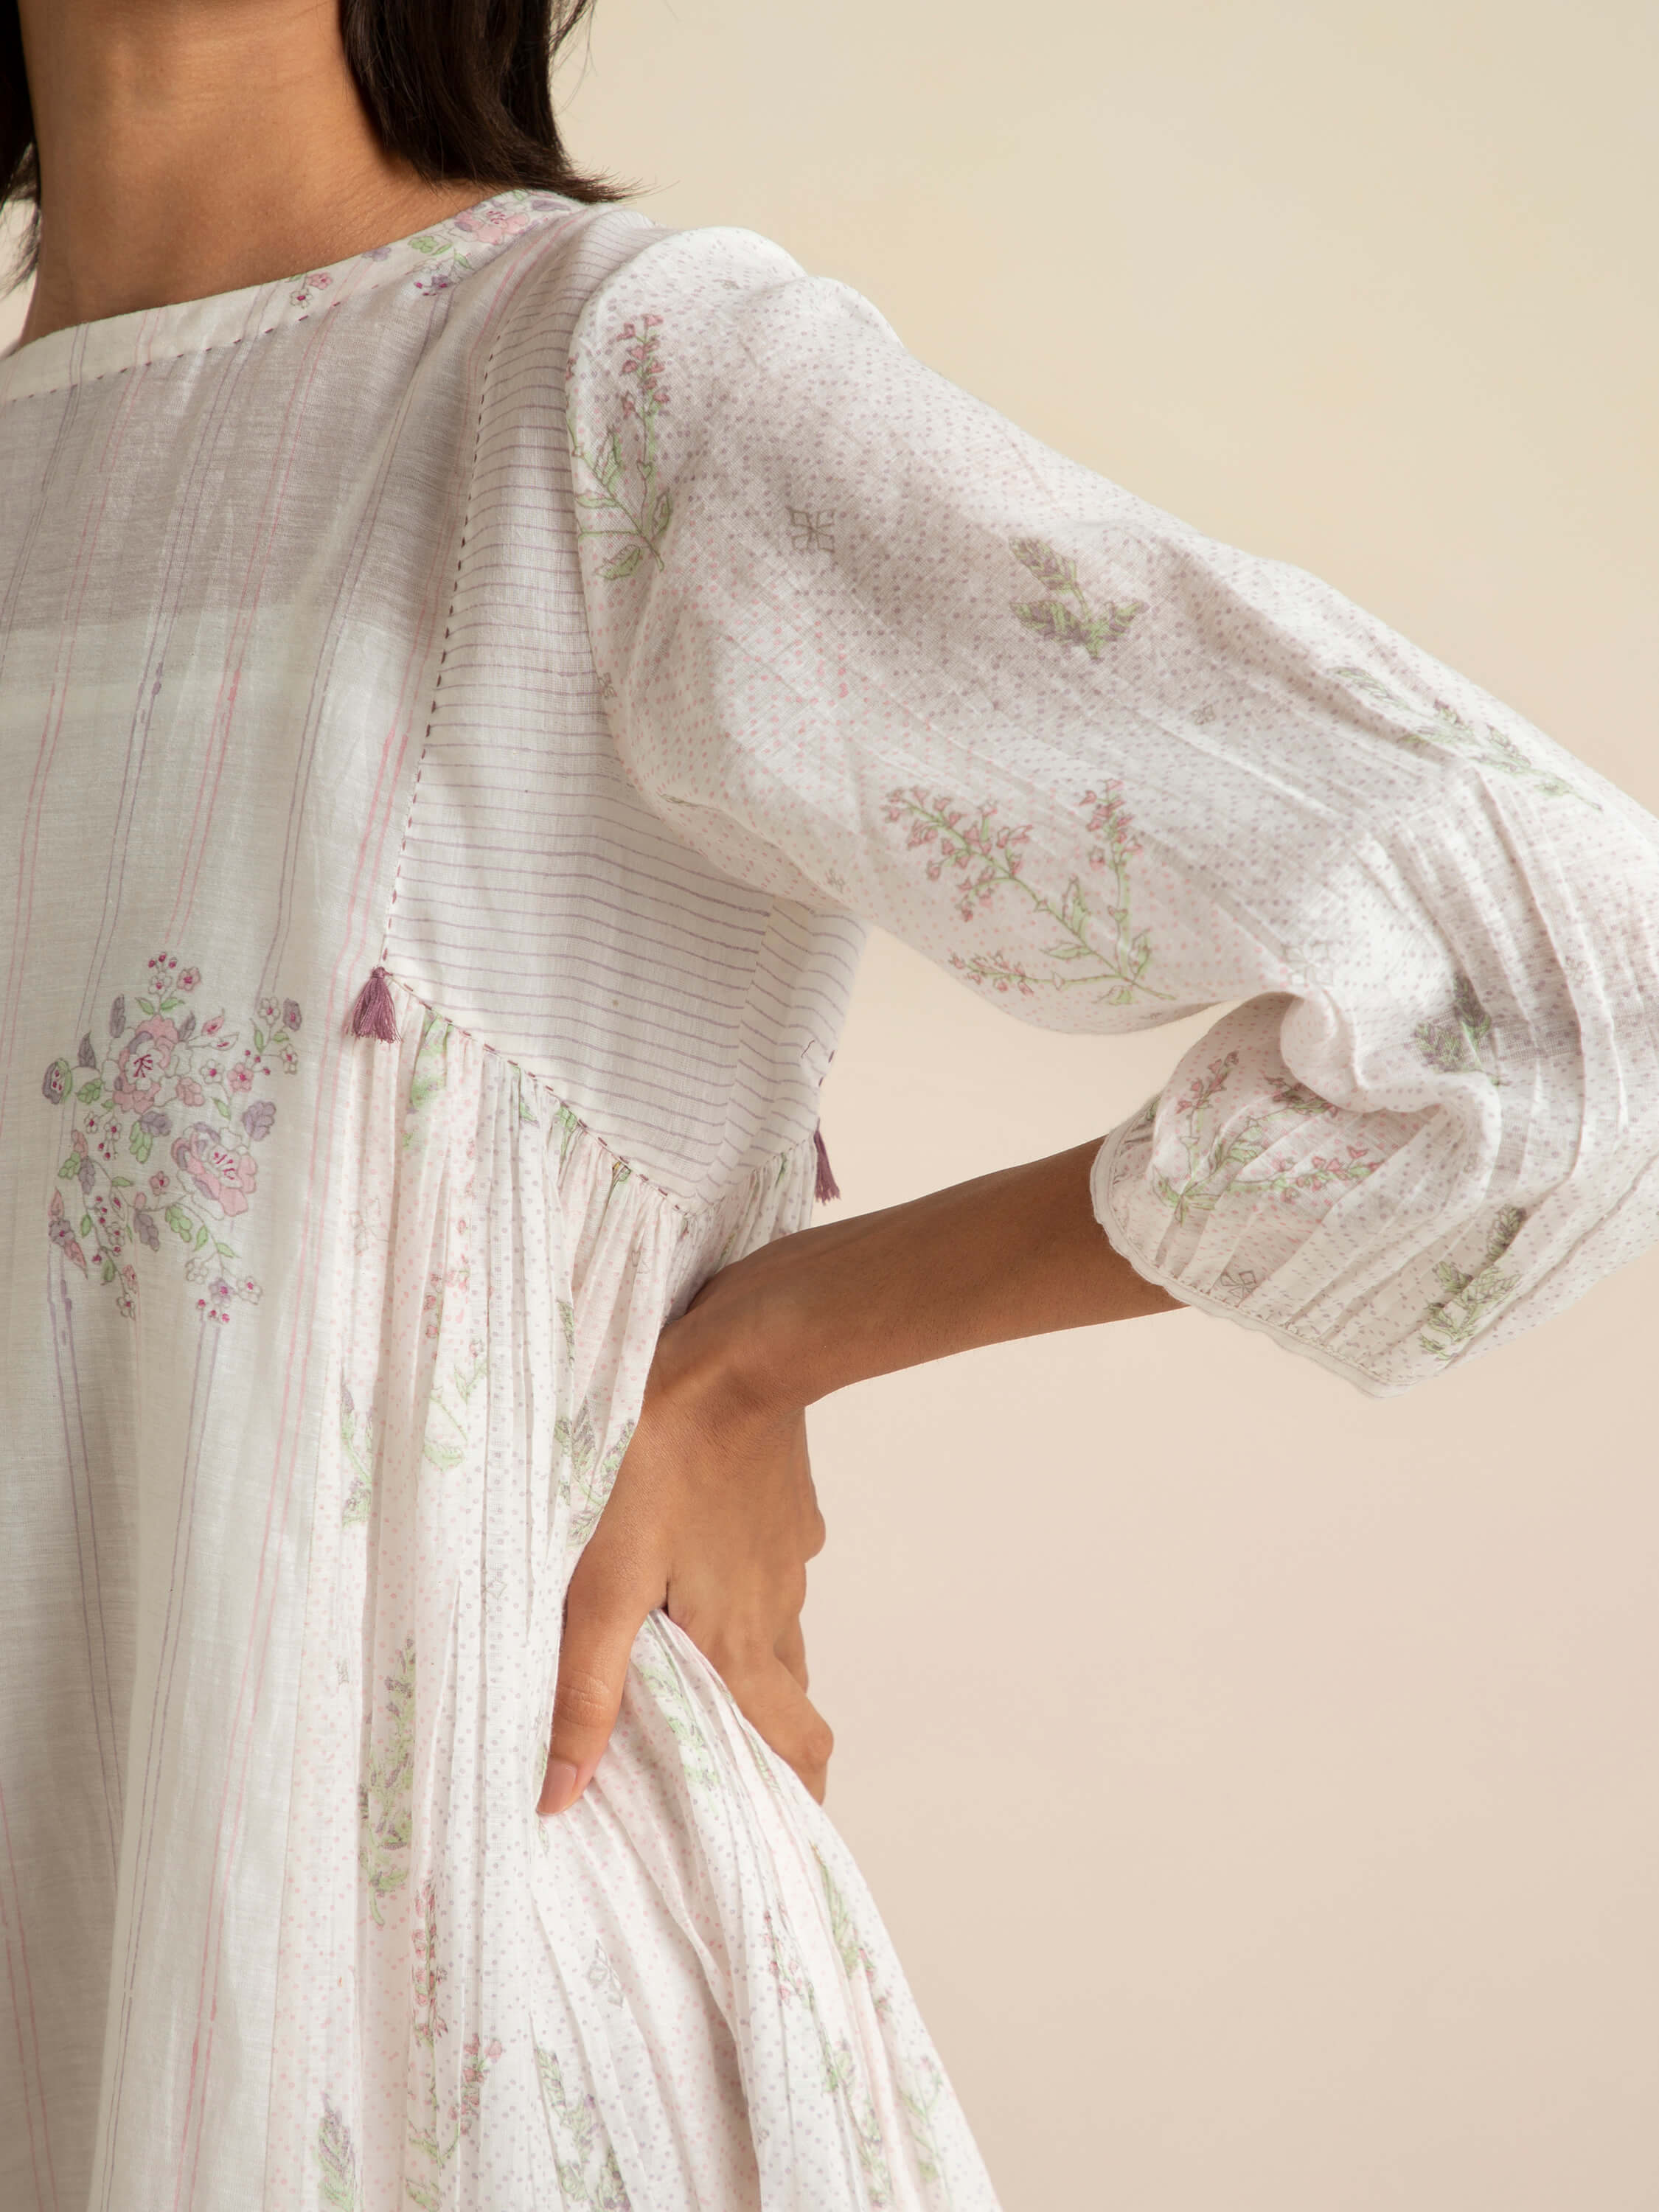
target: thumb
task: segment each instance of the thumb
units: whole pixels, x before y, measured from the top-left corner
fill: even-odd
[[[609,1741],[619,1710],[633,1645],[641,1626],[657,1600],[641,1589],[638,1577],[623,1573],[591,1545],[578,1565],[568,1590],[549,1757],[537,1812],[544,1816],[565,1811],[584,1790]]]

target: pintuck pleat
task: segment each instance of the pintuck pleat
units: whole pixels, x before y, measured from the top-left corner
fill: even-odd
[[[360,1044],[349,1197],[338,1225],[337,1407],[318,1480],[283,1956],[271,2145],[272,2202],[303,2202],[307,2174],[328,2180],[325,2204],[462,2212],[569,2204],[656,2212],[991,2207],[990,2188],[866,1890],[823,1811],[744,1720],[710,1663],[660,1612],[637,1639],[619,1726],[592,1786],[568,1814],[538,1819],[566,1590],[626,1449],[659,1330],[715,1267],[809,1218],[818,1164],[811,1134],[713,1205],[690,1210],[633,1168],[543,1084],[392,983],[398,1038]]]

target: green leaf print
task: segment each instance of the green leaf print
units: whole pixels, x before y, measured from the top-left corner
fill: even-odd
[[[333,2101],[325,2093],[323,2118],[319,2126],[314,2151],[319,2171],[318,2197],[319,2212],[359,2212],[357,2158],[350,2131]]]
[[[488,1359],[481,1346],[475,1343],[470,1348],[467,1360],[453,1364],[451,1374],[453,1386],[465,1406],[488,1372]]]
[[[476,1338],[470,1341],[465,1357],[451,1363],[447,1382],[460,1404],[457,1412],[434,1379],[428,1397],[428,1416],[422,1444],[422,1455],[426,1463],[445,1474],[462,1462],[472,1441],[471,1400],[489,1370],[484,1343]],[[470,1269],[464,1260],[441,1274],[435,1270],[428,1279],[426,1333],[434,1342],[441,1337],[446,1288],[465,1297]]]
[[[1119,605],[1108,601],[1099,610],[1091,606],[1079,581],[1075,562],[1042,538],[1029,538],[1010,541],[1010,550],[1037,579],[1051,596],[1037,601],[1012,602],[1013,611],[1028,629],[1063,646],[1080,644],[1091,659],[1098,660],[1106,647],[1123,636],[1146,604],[1135,599]]]
[[[902,2081],[899,2089],[900,2100],[916,2156],[918,2170],[923,2180],[939,2185],[948,2208],[951,2198],[942,2154],[935,2136],[933,2122],[945,2087],[943,2071],[931,2057],[924,2057],[921,2063],[923,2084],[914,2087],[908,2080]]]
[[[923,2055],[920,2080],[902,2052],[889,2045],[899,2099],[915,2153],[918,2171],[924,2180],[941,2187],[948,2208],[950,2193],[942,2156],[933,2134],[933,2117],[945,2087],[944,2074],[932,2057]],[[821,1853],[814,1846],[814,1856],[818,1864],[831,1936],[848,1979],[862,1976],[869,1988],[875,2013],[884,2021],[891,2020],[891,1997],[878,1984],[872,1953],[859,1934],[848,1902]]]
[[[769,1954],[769,1965],[781,2005],[799,2002],[805,2007],[816,2030],[823,2066],[823,2083],[826,2092],[840,2104],[857,2156],[869,2205],[880,2208],[891,2202],[892,2185],[884,2136],[850,2043],[843,2035],[831,2042],[819,2008],[817,1994],[787,1918],[781,1906],[764,1908],[763,1917]]]
[[[1552,770],[1538,767],[1516,742],[1493,725],[1469,723],[1445,702],[1434,699],[1429,713],[1401,698],[1368,671],[1354,666],[1337,666],[1329,674],[1410,725],[1406,730],[1391,729],[1386,733],[1395,741],[1419,752],[1440,748],[1484,769],[1527,782],[1543,798],[1571,797],[1600,811],[1601,805]]]
[[[447,1081],[447,1045],[453,1025],[447,1019],[427,1009],[422,1017],[421,1037],[410,1075],[406,1121],[401,1140],[405,1150],[416,1141],[420,1118],[426,1114],[433,1100],[446,1088]]]
[[[584,446],[572,406],[568,423],[579,538],[612,538],[623,541],[598,572],[605,581],[620,581],[634,574],[647,556],[659,568],[664,565],[661,547],[672,520],[673,504],[669,489],[658,483],[657,418],[667,409],[667,396],[659,381],[662,371],[659,356],[660,316],[650,313],[624,325],[617,342],[627,348],[619,373],[635,386],[620,402],[623,422],[637,425],[637,438],[630,434],[631,459],[624,460],[622,423],[608,424],[592,453]],[[585,521],[584,514],[604,519]]]
[[[1449,1261],[1437,1262],[1435,1272],[1444,1296],[1426,1308],[1419,1339],[1422,1347],[1444,1362],[1455,1358],[1519,1285],[1520,1276],[1502,1273],[1498,1264],[1511,1246],[1528,1217],[1523,1208],[1505,1206],[1497,1216],[1482,1260],[1474,1270],[1465,1273]]]
[[[683,1769],[690,1781],[708,1790],[723,1788],[724,1779],[714,1753],[697,1719],[671,1652],[661,1649],[655,1659],[636,1662],[641,1680],[656,1694],[664,1720],[679,1748]]]
[[[409,2152],[426,2162],[424,2174],[405,2172],[405,2194],[423,2212],[440,2212],[441,2179],[461,2140],[471,2133],[480,2114],[482,2087],[503,2051],[500,2040],[475,2033],[462,2044],[459,2090],[444,2113],[439,2093],[436,2042],[448,2030],[438,2010],[438,1990],[447,1972],[438,1965],[439,1936],[434,1883],[429,1878],[420,1885],[414,1899],[411,1930],[412,1959],[410,2039],[426,2053],[419,2063],[424,2075],[425,2126],[410,2124],[406,2137]]]
[[[596,1429],[588,1404],[584,1400],[574,1419],[561,1414],[555,1421],[554,1437],[561,1459],[558,1487],[558,1502],[570,1511],[566,1542],[573,1548],[586,1542],[598,1522],[632,1434],[634,1423],[626,1423],[608,1450],[601,1457]]]
[[[1448,1012],[1418,1024],[1412,1034],[1419,1053],[1430,1066],[1447,1073],[1480,1072],[1494,1087],[1502,1087],[1505,1079],[1498,1072],[1498,1060],[1492,1020],[1478,998],[1472,980],[1461,973],[1456,979],[1452,1006]]]
[[[1056,900],[1028,880],[1024,866],[1031,828],[997,823],[995,802],[985,801],[976,811],[921,787],[901,787],[887,793],[885,819],[908,826],[905,850],[924,854],[928,879],[946,882],[962,921],[971,922],[1008,894],[1028,905],[1033,916],[1060,933],[1042,945],[1040,957],[1061,972],[1046,975],[1000,949],[986,953],[951,952],[950,965],[967,981],[1024,996],[1085,987],[1097,991],[1109,1005],[1170,997],[1145,981],[1153,955],[1149,932],[1131,930],[1128,862],[1141,849],[1122,795],[1121,778],[1081,793],[1089,865],[1109,886],[1097,917],[1082,879],[1073,876]]]
[[[378,1925],[385,1925],[381,1902],[407,1882],[411,1838],[416,1655],[412,1634],[393,1660],[392,1672],[382,1679],[386,1696],[380,1711],[385,1720],[377,1740],[372,1730],[364,1778],[359,1787],[359,1867],[369,1896],[369,1915]]]
[[[342,1513],[342,1526],[366,1525],[370,1516],[374,1491],[374,1446],[370,1416],[364,1415],[360,1425],[354,1398],[349,1388],[342,1384],[339,1432],[349,1479]]]
[[[422,1457],[428,1463],[441,1472],[447,1472],[460,1462],[465,1455],[464,1447],[428,1433],[422,1439]]]
[[[596,2099],[590,2091],[576,2098],[567,2091],[561,2066],[554,2053],[538,2044],[534,2045],[535,2059],[555,2166],[555,2177],[562,2206],[593,2208],[593,2212],[630,2212],[630,2204],[615,2153],[601,2123]]]
[[[1269,1152],[1299,1121],[1336,1115],[1336,1108],[1286,1077],[1268,1077],[1269,1104],[1235,1122],[1224,1141],[1220,1132],[1226,1111],[1214,1103],[1231,1081],[1240,1059],[1236,1049],[1212,1061],[1170,1104],[1170,1125],[1185,1152],[1185,1173],[1176,1178],[1158,1170],[1152,1178],[1152,1193],[1170,1209],[1177,1223],[1222,1204],[1277,1197],[1289,1203],[1298,1191],[1318,1191],[1334,1184],[1351,1185],[1364,1182],[1384,1163],[1364,1145],[1345,1142],[1328,1154],[1274,1163],[1274,1173],[1245,1179],[1241,1173]]]
[[[584,1126],[572,1107],[566,1103],[561,1103],[555,1117],[561,1131],[560,1144],[560,1165],[562,1170],[565,1164],[572,1144],[577,1134],[582,1132]]]
[[[872,1955],[858,1935],[848,1903],[827,1863],[814,1848],[814,1856],[818,1865],[832,1937],[849,1978],[862,1973],[874,1991],[874,1969]],[[878,2011],[884,2010],[886,2000],[881,1996],[876,1999]]]

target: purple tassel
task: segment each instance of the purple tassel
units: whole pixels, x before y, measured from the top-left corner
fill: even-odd
[[[815,1200],[818,1204],[839,1199],[841,1194],[831,1169],[825,1144],[820,1127],[815,1127],[814,1139],[817,1158]]]
[[[386,972],[383,966],[375,966],[354,1002],[349,1018],[349,1032],[357,1036],[372,1036],[385,1042],[398,1042],[398,1034]]]

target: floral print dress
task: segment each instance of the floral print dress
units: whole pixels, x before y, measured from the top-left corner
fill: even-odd
[[[1384,1395],[1503,1347],[1646,1247],[1659,1229],[1659,823],[1585,763],[1307,574],[1218,545],[1039,442],[908,356],[873,306],[754,234],[508,191],[423,234],[279,283],[53,333],[0,359],[1,1358],[9,1449],[0,1587],[0,1938],[6,1948],[0,2191],[9,2208],[641,2212],[975,2212],[994,2196],[868,1893],[830,1821],[746,1726],[708,1663],[660,1614],[641,1633],[617,1735],[580,1807],[537,1820],[565,1589],[627,1446],[656,1334],[716,1267],[811,1218],[819,1096],[866,928],[892,930],[1024,1022],[1117,1032],[1225,1007],[1156,1096],[1104,1138],[1092,1181],[1102,1236],[1174,1296]],[[350,1018],[373,975],[381,1036]]]

